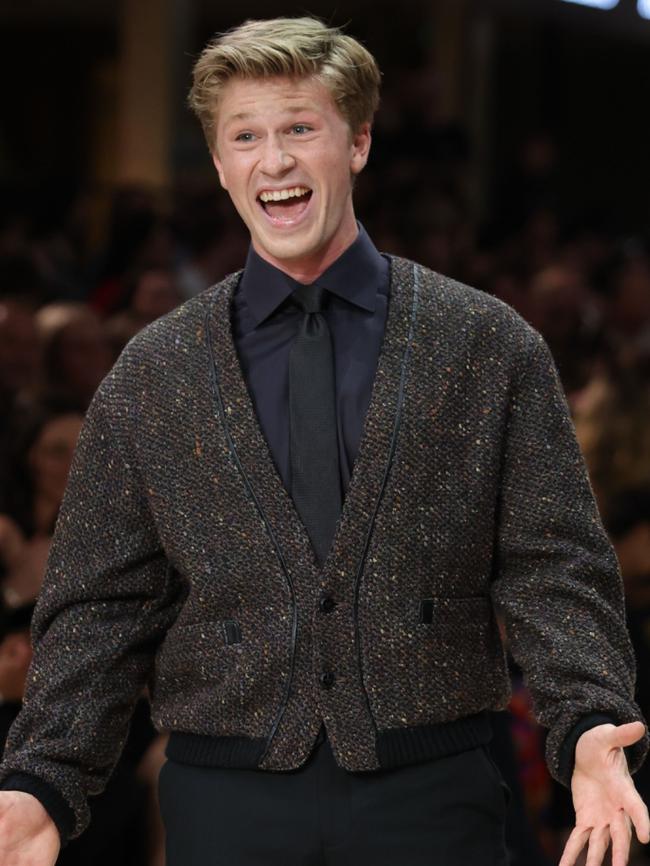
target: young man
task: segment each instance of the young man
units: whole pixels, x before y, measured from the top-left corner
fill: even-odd
[[[368,157],[380,75],[372,56],[353,39],[310,18],[249,22],[208,45],[196,64],[191,102],[202,121],[220,179],[252,235],[246,267],[144,330],[129,343],[93,400],[80,438],[33,627],[35,653],[24,708],[13,727],[0,771],[0,864],[51,866],[62,837],[78,834],[87,822],[87,795],[102,789],[119,753],[134,702],[148,681],[155,724],[171,733],[160,787],[170,866],[357,863],[445,866],[507,862],[503,842],[505,793],[488,753],[489,711],[506,705],[509,685],[493,607],[499,605],[513,653],[526,673],[540,721],[549,728],[547,759],[555,777],[572,786],[578,821],[561,863],[569,866],[587,842],[591,866],[601,862],[611,836],[616,866],[626,863],[632,822],[641,841],[648,839],[648,816],[628,773],[642,762],[648,743],[633,695],[634,663],[624,622],[620,572],[596,508],[552,358],[541,336],[506,304],[406,260],[379,254],[353,216],[352,185]]]

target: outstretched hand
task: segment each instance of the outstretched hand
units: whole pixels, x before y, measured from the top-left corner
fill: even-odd
[[[627,762],[623,748],[637,742],[645,734],[645,726],[639,721],[616,726],[612,724],[597,725],[581,735],[576,744],[574,769],[571,784],[576,820],[576,824],[565,846],[559,866],[573,866],[584,847],[588,844],[586,866],[600,866],[611,841],[612,851],[612,866],[627,866],[633,825],[638,839],[643,843],[650,841],[650,821],[647,808],[637,791],[628,769]]]
[[[54,866],[60,850],[60,836],[55,824],[39,800],[26,792],[3,790],[0,794],[0,866]]]

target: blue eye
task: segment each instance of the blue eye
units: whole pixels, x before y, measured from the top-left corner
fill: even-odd
[[[254,137],[252,133],[248,132],[242,132],[237,135],[235,139],[237,141],[249,142],[253,140]]]
[[[305,124],[296,124],[292,127],[292,131],[301,134],[311,131],[311,127]]]

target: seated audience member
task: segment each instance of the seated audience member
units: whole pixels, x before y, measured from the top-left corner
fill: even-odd
[[[117,310],[106,322],[106,326],[115,359],[128,340],[146,325],[172,310],[181,303],[183,299],[171,271],[161,267],[145,267],[133,274]]]
[[[612,501],[625,490],[633,487],[650,485],[650,426],[647,421],[650,414],[650,352],[637,352],[622,359],[617,352],[603,356],[600,373],[595,374],[574,404],[574,419],[579,442],[587,463],[592,484],[597,497],[601,513],[606,515]]]
[[[0,755],[3,750],[9,728],[20,710],[24,691],[25,680],[32,655],[29,629],[34,605],[34,600],[12,609],[0,602]]]
[[[536,273],[530,283],[528,312],[532,323],[542,333],[550,347],[566,392],[570,396],[572,392],[583,387],[589,379],[592,369],[592,357],[600,339],[601,325],[598,308],[592,293],[583,276],[576,268],[557,263],[544,268]]]
[[[32,389],[39,383],[42,371],[42,355],[40,338],[35,319],[35,306],[16,297],[0,297],[0,399],[5,395],[14,395],[20,391]]]
[[[624,358],[650,351],[650,242],[632,238],[621,245],[605,270],[603,281],[607,297],[608,332],[610,341],[620,352]]]
[[[62,499],[74,450],[83,421],[83,414],[63,404],[35,403],[23,406],[14,418],[10,446],[3,459],[2,484],[0,491],[0,571],[5,602],[15,607],[36,596],[40,588],[49,549],[51,537]]]
[[[6,448],[9,424],[15,404],[20,395],[35,391],[41,383],[42,375],[42,350],[40,338],[35,319],[35,306],[14,296],[0,296],[0,453],[4,453]]]
[[[113,357],[106,329],[97,315],[86,304],[71,302],[47,304],[37,312],[36,321],[44,344],[45,393],[76,401],[79,408],[85,411],[97,387],[112,366]]]

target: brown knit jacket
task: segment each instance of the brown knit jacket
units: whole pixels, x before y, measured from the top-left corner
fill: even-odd
[[[512,652],[525,672],[540,723],[548,727],[547,758],[552,773],[567,784],[558,756],[567,733],[586,713],[604,713],[623,723],[642,717],[632,698],[636,666],[625,626],[622,585],[616,558],[601,523],[552,357],[542,337],[507,304],[401,258],[392,258],[388,318],[360,447],[331,550],[322,570],[263,438],[236,354],[228,310],[239,276],[235,273],[132,338],[95,395],[81,432],[33,624],[34,653],[24,706],[10,732],[0,779],[40,778],[70,806],[74,836],[88,823],[87,794],[101,791],[118,757],[135,701],[148,683],[154,721],[159,730],[173,731],[168,754],[186,762],[283,770],[305,762],[323,719],[338,764],[360,772],[469,748],[485,739],[484,712],[506,706],[509,684],[494,608],[502,610]],[[632,769],[639,767],[648,738],[629,750]]]

